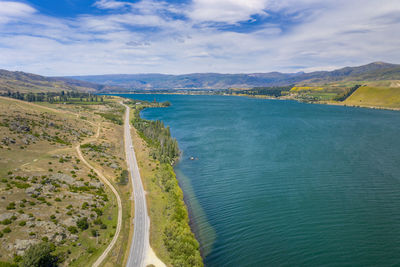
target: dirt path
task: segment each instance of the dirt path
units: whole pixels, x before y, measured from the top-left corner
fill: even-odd
[[[107,185],[111,190],[114,194],[117,200],[118,208],[118,218],[117,222],[116,231],[113,238],[110,243],[104,251],[92,266],[94,267],[98,267],[102,263],[117,241],[118,238],[121,230],[122,224],[122,202],[120,197],[117,191],[114,187],[109,181],[99,170],[95,168],[87,162],[83,156],[83,155],[80,148],[81,144],[87,143],[91,141],[95,140],[99,137],[100,133],[100,126],[98,126],[97,132],[94,138],[89,139],[82,143],[77,145],[76,148],[77,153],[80,159],[86,166],[95,171],[103,183]]]

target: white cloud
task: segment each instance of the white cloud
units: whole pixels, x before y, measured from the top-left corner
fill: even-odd
[[[6,23],[19,18],[28,16],[34,13],[36,10],[28,5],[21,3],[17,2],[5,1],[0,1],[0,23]]]
[[[25,71],[47,75],[82,75],[86,74],[159,72],[164,73],[213,72],[233,73],[242,72],[294,71],[305,70],[330,69],[347,65],[357,65],[379,60],[400,63],[400,55],[398,51],[400,44],[400,7],[397,0],[327,0],[323,1],[311,0],[248,0],[222,0],[218,1],[204,0],[196,0],[190,4],[173,4],[162,1],[143,0],[135,3],[119,1],[104,0],[96,2],[97,8],[113,9],[112,14],[78,16],[77,18],[62,19],[41,14],[28,5],[17,2],[0,2],[0,68]],[[257,26],[249,31],[234,32],[219,29],[214,25],[208,28],[207,23],[227,23],[239,27],[238,22],[250,19],[252,14],[264,14],[265,12],[278,13],[284,19]],[[185,17],[187,19],[175,19],[170,14]]]
[[[132,5],[131,4],[127,2],[118,1],[110,0],[99,0],[94,3],[94,6],[99,8],[102,9],[119,9],[128,6]]]
[[[217,1],[213,0],[194,0],[191,8],[188,14],[193,20],[203,22],[203,21],[222,22],[229,23],[233,24],[239,21],[249,20],[251,15],[256,14],[266,14],[264,10],[266,7],[267,1],[263,0],[221,0]]]

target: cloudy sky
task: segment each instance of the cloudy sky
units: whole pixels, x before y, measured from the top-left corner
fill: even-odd
[[[119,73],[170,73],[174,74],[200,72],[240,73],[277,71],[288,72],[309,71],[359,65],[376,61],[400,63],[400,0],[182,0],[164,1],[142,0],[134,1],[96,0],[36,0],[6,1],[0,0],[0,68],[25,71],[45,75],[75,75]]]

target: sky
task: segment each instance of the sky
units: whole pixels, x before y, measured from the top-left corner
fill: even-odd
[[[51,76],[134,73],[161,73],[176,74],[205,72],[240,73],[269,72],[273,71],[288,72],[330,70],[346,66],[355,66],[377,61],[400,63],[400,0],[175,0],[165,1],[143,0],[132,1],[100,0],[0,0],[0,69],[16,70]]]

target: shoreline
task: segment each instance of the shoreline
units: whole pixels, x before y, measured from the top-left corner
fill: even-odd
[[[345,103],[339,102],[317,102],[315,103],[309,103],[312,104],[321,104],[335,106],[353,107],[356,108],[364,108],[368,109],[383,110],[400,111],[400,108],[383,107],[379,106],[368,106],[354,105],[350,105]]]
[[[189,220],[188,224],[197,241],[200,244],[205,244],[206,237],[200,232],[199,222],[196,222],[194,214],[195,214],[194,209],[197,215],[201,215],[205,214],[205,213],[195,196],[190,203],[189,199],[195,195],[190,180],[180,171],[176,169],[183,157],[185,151],[179,150],[179,157],[173,162],[172,167],[176,179],[179,187],[183,193],[183,201],[187,211]],[[211,244],[215,243],[216,235],[215,231],[206,218],[202,223],[207,226],[203,226],[208,229],[208,232],[210,236]],[[208,248],[209,247],[200,246],[199,248],[200,254],[203,260],[212,250],[212,246]],[[161,108],[159,107],[146,107],[139,112],[151,108]],[[173,95],[178,95],[176,94],[170,94]]]
[[[163,95],[197,95],[224,96],[245,97],[259,99],[274,100],[287,101],[287,100],[310,104],[316,104],[336,106],[353,107],[358,108],[362,108],[379,110],[383,110],[400,111],[400,106],[399,108],[393,107],[373,106],[365,105],[352,105],[341,102],[327,101],[317,101],[313,102],[309,101],[301,101],[300,99],[292,98],[288,98],[274,97],[263,95],[256,95],[234,94],[224,94],[202,93],[196,93],[164,92],[130,92],[126,93],[110,93],[110,95],[120,94],[135,95],[139,95],[143,94],[148,95],[158,95],[156,94]]]
[[[256,95],[232,94],[232,96],[245,97],[259,99],[275,100],[286,101],[294,101],[302,103],[311,104],[329,105],[332,106],[342,106],[346,107],[363,108],[370,109],[383,110],[400,111],[400,106],[399,108],[387,107],[379,106],[359,105],[353,105],[342,102],[332,101],[301,101],[300,99],[283,97],[273,97],[261,95]]]
[[[133,142],[138,148],[139,154],[137,155],[139,164],[139,169],[143,176],[146,195],[146,201],[148,204],[149,214],[151,218],[150,231],[154,230],[150,235],[150,246],[153,251],[149,251],[148,256],[158,257],[161,263],[174,265],[174,261],[177,253],[181,253],[174,250],[164,250],[170,245],[169,242],[165,243],[161,237],[168,231],[172,229],[171,226],[175,224],[179,224],[190,231],[192,237],[186,233],[178,231],[177,234],[184,238],[193,238],[199,247],[193,249],[189,257],[194,257],[193,266],[203,266],[203,259],[199,242],[191,226],[189,214],[189,209],[188,205],[184,199],[183,189],[177,177],[174,167],[179,161],[183,153],[179,149],[179,156],[168,163],[163,162],[153,158],[149,152],[153,149],[155,149],[153,141],[146,136],[132,123],[134,130]],[[173,205],[175,209],[179,210],[184,209],[187,215],[186,220],[178,221],[172,217],[168,216],[163,216],[164,212],[162,211],[164,205]],[[168,172],[170,176],[171,182],[176,184],[176,189],[173,185],[170,191],[163,191],[162,181],[158,181],[150,177],[167,175]],[[140,120],[145,120],[140,115],[141,111],[148,108],[159,108],[164,106],[152,106],[150,102],[149,104],[132,109],[133,118],[137,118]],[[182,199],[172,203],[164,200],[170,198],[180,198]],[[120,96],[129,101],[134,101],[136,99]],[[175,240],[174,235],[168,239]],[[199,257],[197,261],[195,257]],[[163,199],[156,199],[161,197]],[[153,264],[157,263],[156,260]]]

